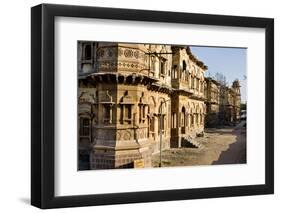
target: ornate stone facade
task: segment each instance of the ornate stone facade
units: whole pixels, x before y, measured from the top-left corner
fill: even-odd
[[[160,151],[160,139],[162,143],[161,149],[167,149],[171,147],[181,147],[183,140],[189,137],[193,138],[204,131],[206,111],[206,94],[207,82],[204,73],[207,67],[193,55],[188,46],[113,43],[93,42],[78,42],[78,74],[79,94],[78,98],[79,122],[78,128],[79,132],[79,151],[80,169],[131,168],[135,159],[144,159],[144,167],[151,167],[151,155]],[[83,165],[85,158],[89,158],[90,166]],[[236,107],[239,102],[234,102]]]

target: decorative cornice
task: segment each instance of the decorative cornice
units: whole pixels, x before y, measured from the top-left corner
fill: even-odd
[[[131,84],[135,85],[140,84],[146,85],[151,84],[158,81],[156,78],[149,76],[136,73],[125,74],[121,73],[116,73],[113,72],[109,73],[95,73],[87,75],[79,76],[79,81],[83,82],[85,81],[93,85],[95,85],[101,83],[110,83],[127,84]]]
[[[189,46],[185,46],[187,47],[185,48],[187,53],[188,54],[191,61],[192,61],[198,66],[204,70],[204,71],[208,69],[208,66],[203,63],[205,62],[200,61],[191,51],[190,47]]]

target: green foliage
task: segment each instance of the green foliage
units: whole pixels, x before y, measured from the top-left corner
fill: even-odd
[[[247,105],[245,103],[241,103],[240,106],[240,110],[246,110]]]

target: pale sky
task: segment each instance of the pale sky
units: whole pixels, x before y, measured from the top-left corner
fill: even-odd
[[[235,79],[239,79],[241,87],[240,89],[241,93],[241,102],[245,103],[247,98],[246,89],[246,81],[245,76],[247,76],[246,70],[247,48],[239,48],[217,47],[190,46],[192,52],[197,58],[205,63],[209,67],[205,74],[206,77],[214,77],[217,72],[223,74],[226,78],[226,79],[230,86]]]

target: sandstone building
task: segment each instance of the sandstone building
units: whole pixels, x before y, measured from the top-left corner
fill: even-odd
[[[205,101],[207,114],[206,112],[206,118],[205,127],[215,127],[221,125],[233,125],[240,121],[240,106],[241,98],[240,89],[240,85],[238,80],[236,80],[232,83],[232,87],[228,87],[211,78],[205,78],[206,82],[205,95],[206,99]]]
[[[189,137],[193,138],[204,132],[206,112],[206,106],[216,111],[217,107],[212,107],[215,103],[213,99],[207,98],[209,93],[210,81],[203,76],[207,66],[193,55],[188,46],[182,46],[96,42],[80,41],[78,45],[78,82],[79,88],[78,100],[79,160],[81,161],[80,168],[89,169],[124,168],[133,167],[134,160],[143,159],[145,167],[150,167],[152,154],[159,152],[161,142],[161,149],[167,149],[171,147],[180,147]],[[225,107],[218,110],[226,110],[226,117],[236,115],[232,120],[238,119],[239,112],[238,107],[239,101],[235,101],[240,95],[235,96],[239,89],[239,85],[234,84],[227,93],[227,98],[222,98],[219,106]],[[82,164],[88,161],[90,162],[88,166]]]

